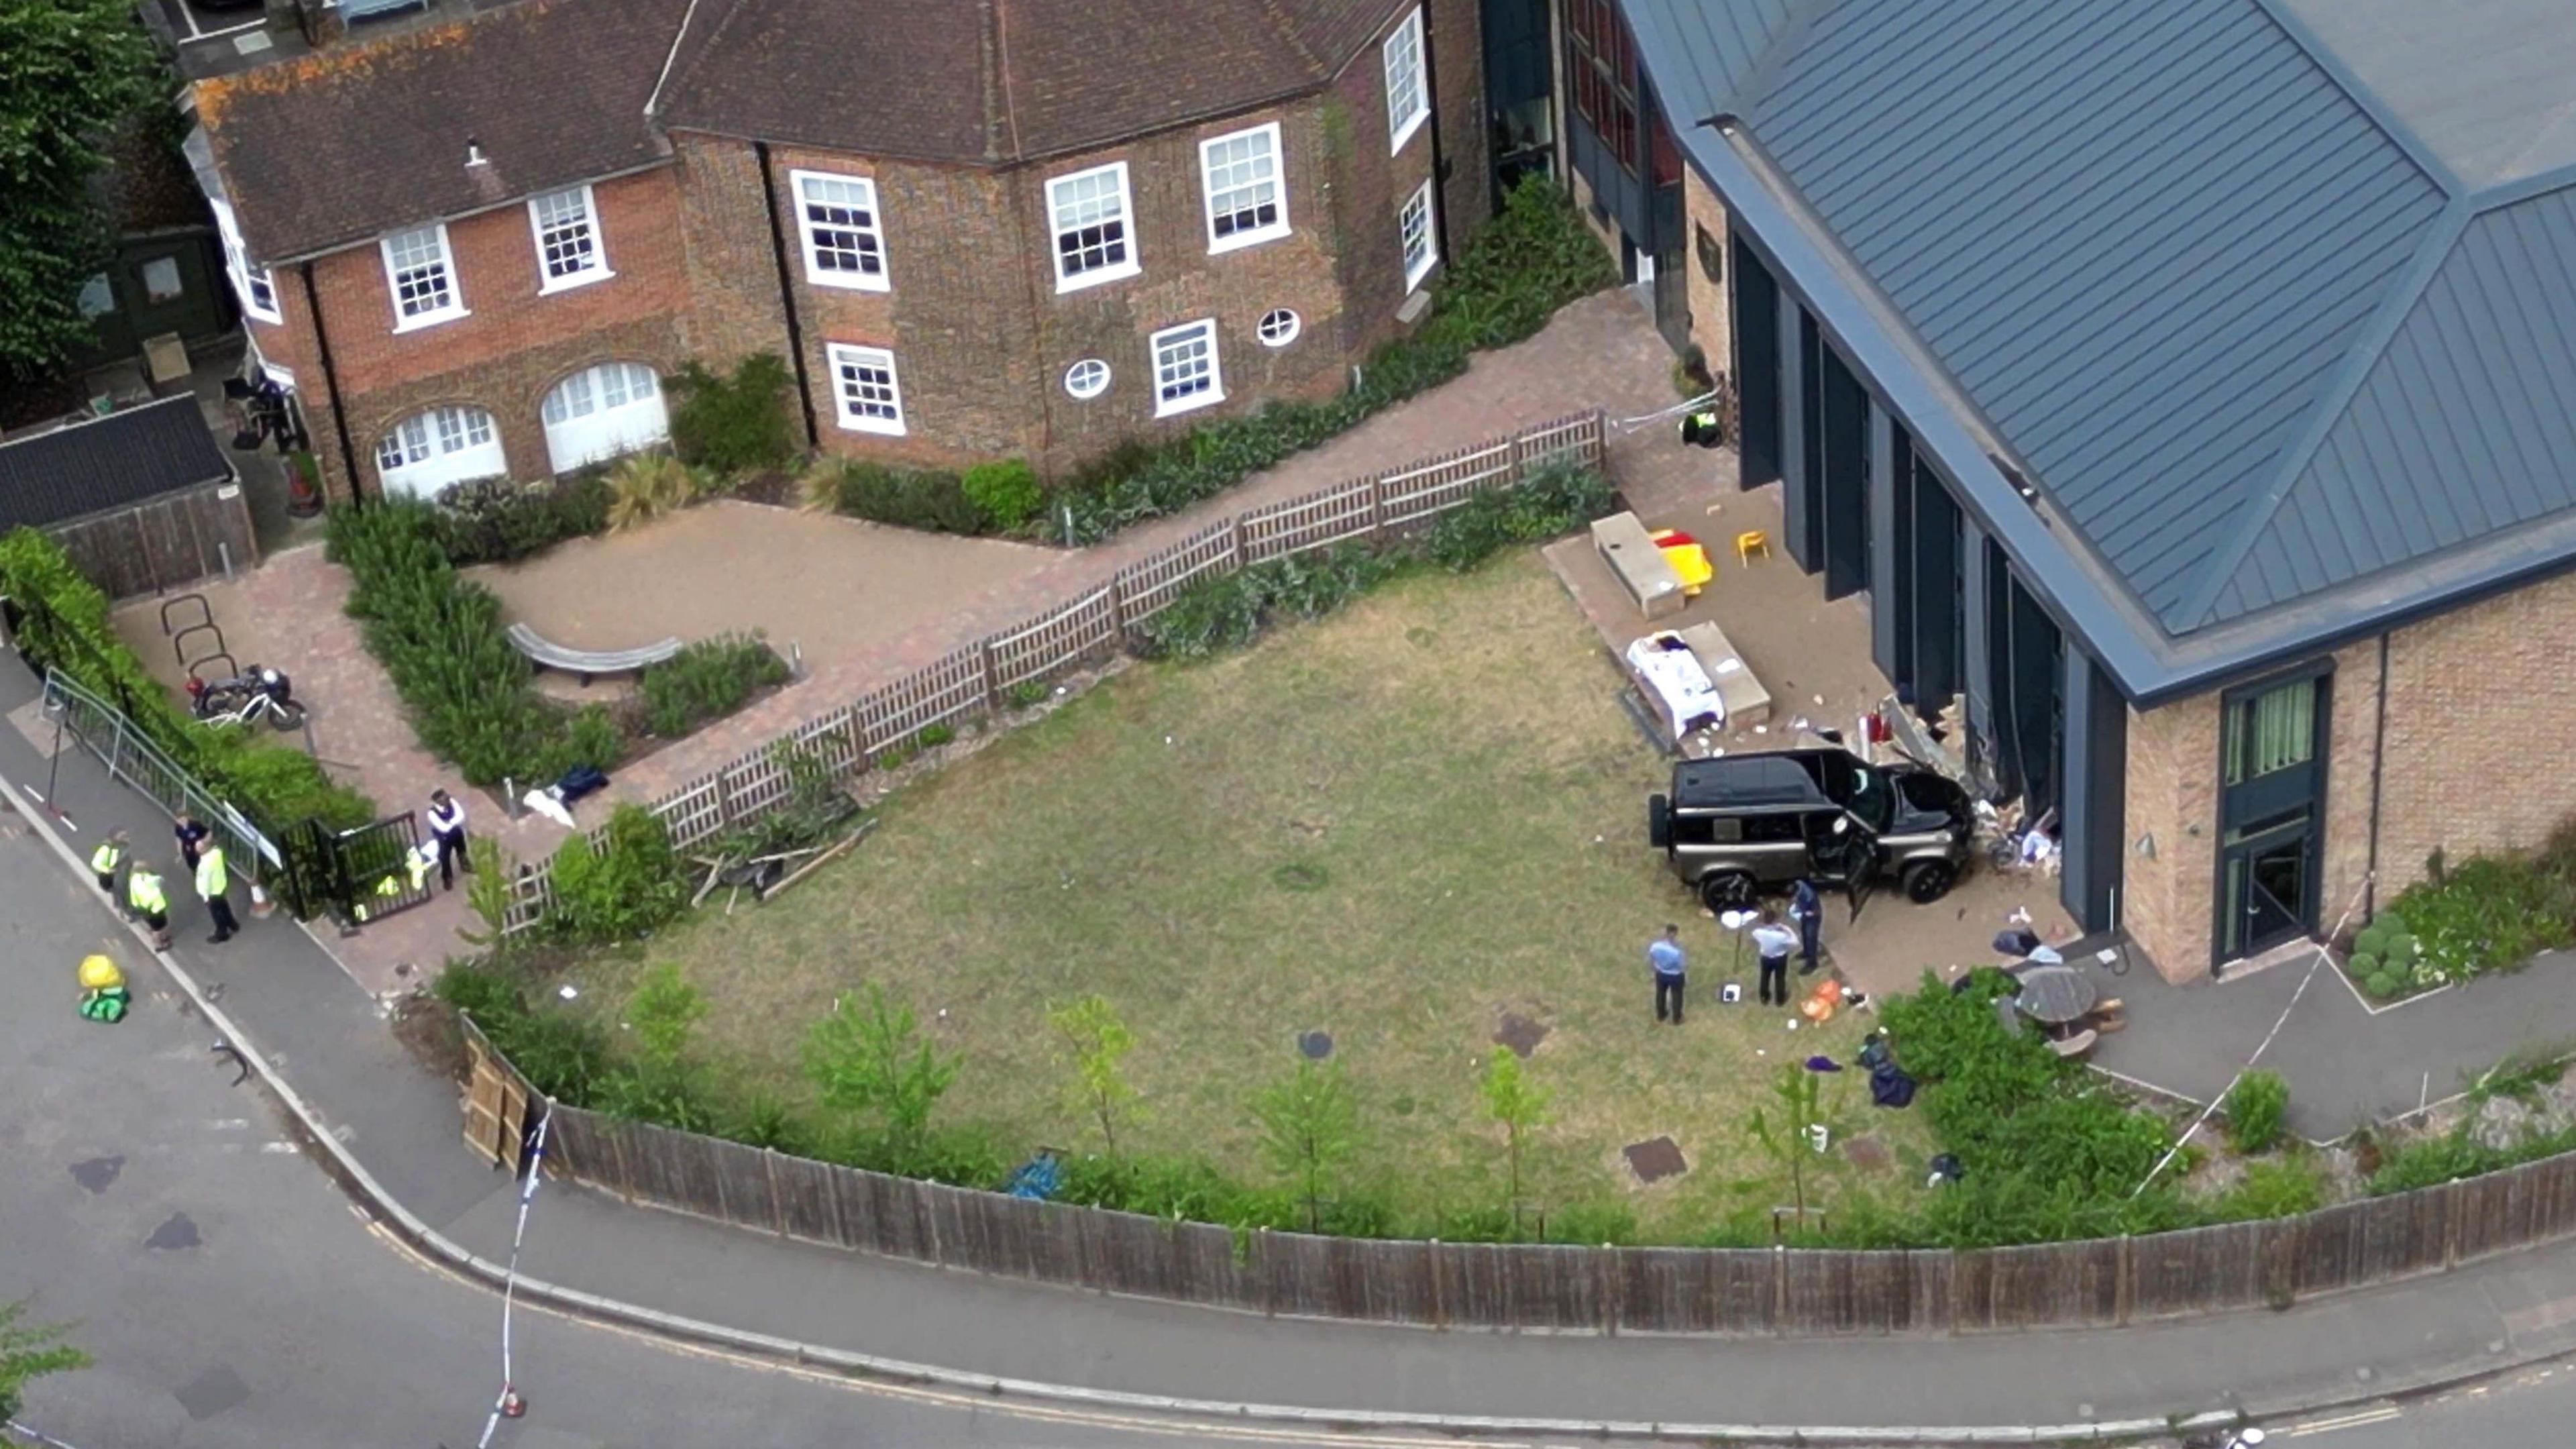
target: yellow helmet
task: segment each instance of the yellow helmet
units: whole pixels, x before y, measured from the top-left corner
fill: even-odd
[[[87,990],[105,990],[123,986],[125,979],[121,970],[106,954],[92,954],[83,960],[78,969],[79,982]]]

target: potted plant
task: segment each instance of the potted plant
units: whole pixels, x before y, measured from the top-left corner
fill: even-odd
[[[289,488],[288,513],[294,518],[311,518],[323,513],[325,502],[320,483],[318,460],[310,451],[298,450],[287,455]]]

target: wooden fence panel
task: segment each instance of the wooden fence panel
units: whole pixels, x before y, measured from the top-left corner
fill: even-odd
[[[769,1153],[766,1164],[774,1182],[780,1223],[786,1235],[825,1244],[853,1245],[841,1219],[833,1178],[836,1169],[830,1164],[783,1154]]]
[[[780,1220],[778,1205],[772,1192],[768,1156],[759,1149],[720,1139],[698,1138],[709,1145],[710,1166],[719,1195],[720,1217],[730,1223],[767,1232],[777,1232]]]
[[[1444,1322],[1461,1326],[1497,1328],[1515,1326],[1518,1320],[1513,1300],[1508,1248],[1493,1244],[1431,1244],[1432,1256]]]
[[[2265,1302],[2263,1223],[2233,1223],[2135,1238],[2131,1241],[2132,1320],[2185,1316],[2214,1301],[2228,1308],[2252,1307]]]
[[[1619,1325],[1635,1332],[1769,1334],[1777,1325],[1775,1254],[1765,1250],[1652,1248],[1614,1249],[1614,1272],[1619,1280]]]
[[[725,1213],[714,1139],[643,1123],[623,1123],[627,1160],[637,1196],[662,1205],[721,1220]]]
[[[247,570],[259,561],[245,498],[239,485],[209,484],[128,507],[52,525],[42,531],[59,543],[76,568],[116,601],[182,587],[233,570]]]
[[[929,1217],[921,1198],[928,1185],[883,1174],[834,1166],[832,1175],[834,1201],[844,1238],[850,1246],[892,1257],[923,1262],[941,1262],[939,1251],[930,1234]]]
[[[864,749],[872,754],[907,743],[925,727],[957,718],[984,707],[987,685],[983,647],[979,644],[955,651],[937,662],[862,699],[853,708],[860,725]]]
[[[657,804],[653,812],[663,820],[675,847],[682,848],[721,832],[725,827],[721,780],[714,775],[693,782]]]
[[[565,1178],[624,1196],[630,1195],[614,1145],[607,1135],[614,1125],[598,1114],[554,1103],[547,1129],[546,1160]]]
[[[1597,467],[1606,457],[1606,432],[1604,416],[1597,410],[1567,416],[1553,422],[1522,430],[1513,441],[1517,461],[1526,469],[1559,458]]]
[[[1375,533],[1377,526],[1374,479],[1361,479],[1297,498],[1248,511],[1237,518],[1243,563],[1249,565]]]
[[[1061,668],[1118,644],[1119,623],[1114,584],[1103,586],[1037,621],[991,637],[987,642],[994,662],[994,689],[1003,690],[1028,681],[1046,678]]]
[[[2446,1264],[2449,1194],[2437,1189],[2347,1203],[2310,1213],[2302,1220],[2293,1291],[2301,1297],[2439,1270]]]
[[[1953,1271],[1950,1298],[1952,1326],[1959,1331],[2107,1325],[2119,1321],[2120,1245],[2116,1239],[1953,1252],[1949,1255]]]
[[[2554,1157],[2484,1177],[2465,1180],[2450,1185],[2457,1257],[2462,1261],[2531,1244],[2576,1235],[2576,1157]]]
[[[1515,480],[1512,443],[1505,441],[1460,450],[1383,475],[1378,481],[1381,517],[1389,528],[1403,528],[1459,505],[1479,491]]]
[[[1119,571],[1112,580],[1124,607],[1125,621],[1130,626],[1154,615],[1203,574],[1230,572],[1236,566],[1231,523],[1219,523],[1181,542]]]
[[[1511,1294],[1518,1327],[1580,1329],[1603,1327],[1610,1319],[1610,1294],[1617,1287],[1612,1268],[1615,1250],[1576,1246],[1511,1244],[1506,1267],[1512,1278]]]
[[[1953,1270],[1949,1253],[1897,1251],[1796,1251],[1780,1253],[1784,1304],[1778,1319],[1778,1330],[1794,1337],[1920,1331],[1949,1324],[1948,1296]]]

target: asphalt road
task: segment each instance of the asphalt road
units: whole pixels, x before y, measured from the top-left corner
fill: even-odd
[[[264,1099],[211,1053],[212,1034],[74,876],[9,812],[0,817],[0,1173],[0,1300],[32,1297],[39,1320],[70,1320],[98,1366],[32,1386],[20,1422],[77,1449],[462,1449],[476,1442],[499,1383],[500,1299],[416,1259],[372,1228],[291,1141]],[[530,1414],[503,1425],[494,1445],[530,1449],[605,1449],[609,1446],[1163,1445],[1245,1439],[1236,1431],[992,1406],[898,1387],[862,1385],[734,1360],[539,1312],[520,1312],[513,1347]],[[138,1009],[117,1027],[76,1016],[75,963],[97,949],[118,958],[136,989]]]

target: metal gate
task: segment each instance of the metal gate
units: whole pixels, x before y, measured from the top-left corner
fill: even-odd
[[[418,849],[420,844],[417,817],[405,812],[352,830],[335,832],[310,819],[288,835],[285,854],[300,914],[317,914],[326,910],[351,930],[428,901],[434,892]]]

